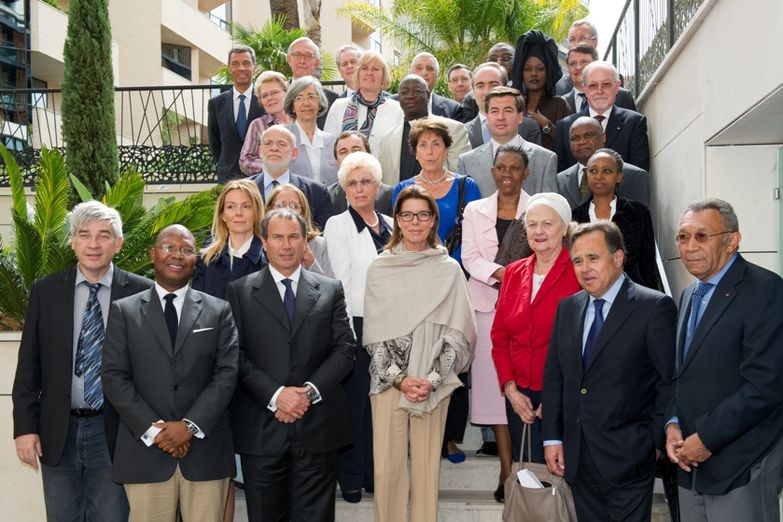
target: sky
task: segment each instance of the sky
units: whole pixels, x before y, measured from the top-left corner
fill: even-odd
[[[619,15],[625,4],[625,0],[589,0],[589,14],[587,18],[596,25],[599,37],[598,46],[599,55],[602,59],[603,57],[618,20]]]

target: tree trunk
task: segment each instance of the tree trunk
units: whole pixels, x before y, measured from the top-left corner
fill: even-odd
[[[283,17],[284,29],[289,30],[300,27],[297,0],[270,0],[270,8],[272,16],[278,16]]]

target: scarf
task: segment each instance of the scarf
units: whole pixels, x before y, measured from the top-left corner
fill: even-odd
[[[359,91],[356,91],[352,94],[343,116],[342,131],[357,130],[362,134],[366,136],[370,135],[377,112],[377,108],[384,103],[388,98],[387,93],[381,92],[374,102],[370,103],[364,99]],[[358,128],[358,104],[365,106],[367,109],[367,114],[361,128]]]

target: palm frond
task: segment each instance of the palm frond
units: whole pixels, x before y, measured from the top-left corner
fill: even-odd
[[[83,182],[73,175],[70,175],[70,180],[74,187],[81,201],[84,202],[90,201],[94,199],[89,189]]]
[[[17,269],[27,288],[30,288],[32,284],[38,276],[39,272],[39,261],[41,257],[42,245],[38,233],[33,224],[26,220],[20,218],[14,211],[13,220],[15,229],[14,248]]]
[[[61,243],[62,233],[66,226],[66,220],[70,195],[70,186],[64,158],[59,152],[44,148],[41,152],[41,160],[36,183],[35,208],[35,229],[40,239],[41,248],[38,263],[38,273],[50,273],[61,267],[61,263],[65,256],[62,251],[66,247]]]
[[[114,208],[121,214],[123,221],[123,229],[126,234],[135,228],[145,212],[143,205],[143,201],[144,191],[146,184],[141,174],[134,170],[130,170],[122,174],[114,185],[107,190],[103,198],[103,203],[110,207]]]
[[[19,322],[23,322],[26,312],[27,304],[29,297],[29,290],[16,268],[14,256],[6,251],[0,251],[0,286],[3,290],[0,294],[0,309],[4,315],[12,318]]]
[[[0,144],[0,156],[2,156],[5,168],[9,178],[11,187],[12,203],[13,212],[20,216],[21,219],[27,220],[27,203],[23,179],[20,168],[14,157],[10,153],[4,145]]]

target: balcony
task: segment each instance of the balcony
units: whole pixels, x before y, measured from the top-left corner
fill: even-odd
[[[30,0],[30,25],[32,60],[32,76],[51,84],[60,85],[63,75],[63,48],[66,37],[68,20],[67,14],[47,4],[41,0]]]
[[[199,49],[199,75],[207,77],[212,76],[226,60],[227,54],[231,46],[231,38],[229,33],[210,20],[208,12],[201,11],[183,0],[177,1],[168,0],[161,3],[161,42],[169,44],[187,46]]]

